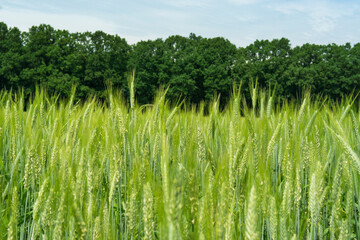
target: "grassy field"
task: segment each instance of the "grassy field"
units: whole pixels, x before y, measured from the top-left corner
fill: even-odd
[[[205,116],[203,108],[169,107],[164,98],[164,93],[160,91],[153,105],[137,106],[132,96],[129,106],[118,94],[110,94],[107,106],[91,98],[84,103],[56,100],[39,91],[26,107],[21,95],[11,98],[7,92],[1,92],[0,100],[0,239],[360,239],[360,137],[359,133],[360,121],[359,109],[355,109],[350,98],[337,105],[317,101],[306,95],[300,105],[285,102],[274,107],[272,97],[252,89],[252,104],[255,108],[248,108],[243,104],[241,92],[235,92],[229,104],[223,111],[219,111],[219,103],[214,100]]]

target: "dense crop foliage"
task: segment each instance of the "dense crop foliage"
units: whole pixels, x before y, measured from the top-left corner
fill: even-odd
[[[344,95],[360,91],[360,43],[339,45],[335,44],[321,45],[307,43],[300,46],[292,46],[288,39],[258,40],[248,46],[236,46],[228,40],[221,37],[207,38],[191,34],[187,37],[177,35],[162,39],[141,41],[133,45],[128,44],[126,39],[99,31],[93,32],[71,33],[66,30],[58,30],[46,24],[31,27],[28,31],[22,32],[15,27],[11,28],[0,21],[0,89],[24,89],[26,98],[35,91],[36,85],[46,88],[49,94],[59,94],[63,97],[70,98],[72,85],[77,85],[76,99],[86,99],[94,95],[104,100],[108,84],[121,89],[128,98],[129,93],[126,78],[127,72],[135,68],[137,72],[136,93],[137,101],[142,104],[152,103],[159,86],[170,87],[166,98],[176,102],[178,98],[185,98],[187,102],[198,104],[202,101],[210,102],[216,94],[220,94],[220,103],[223,107],[229,99],[233,83],[238,84],[242,81],[247,88],[250,79],[258,79],[260,88],[272,88],[276,85],[277,96],[282,100],[296,98],[302,95],[304,90],[311,89],[312,93],[325,95],[333,99],[339,99]],[[247,93],[246,97],[249,102],[250,97]]]
[[[9,93],[3,92],[0,98],[0,239],[19,239],[241,239],[360,239],[360,137],[359,133],[360,121],[359,109],[355,109],[350,100],[338,105],[323,103],[305,96],[301,107],[286,102],[274,109],[272,97],[253,89],[251,94],[254,108],[248,109],[241,101],[242,96],[238,92],[234,93],[228,107],[220,113],[217,100],[213,102],[207,115],[202,114],[204,110],[201,106],[197,109],[184,106],[169,107],[164,98],[164,93],[159,93],[154,104],[138,107],[132,98],[129,106],[116,94],[109,94],[107,106],[92,98],[83,104],[57,100],[39,91],[26,107],[21,94],[13,99]]]

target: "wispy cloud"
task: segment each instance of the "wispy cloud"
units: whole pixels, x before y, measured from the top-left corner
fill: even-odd
[[[170,6],[182,8],[180,7],[204,7],[209,6],[211,5],[213,1],[211,0],[161,0],[162,3]]]
[[[188,13],[182,11],[166,9],[150,9],[149,12],[150,16],[154,18],[155,19],[159,19],[166,22],[181,21],[186,20],[190,20],[190,19],[192,15]]]
[[[229,3],[237,5],[251,5],[256,4],[260,2],[260,0],[228,0]]]
[[[60,1],[50,0],[0,0],[0,21],[4,21],[8,26],[15,26],[26,32],[31,26],[43,23],[49,24],[57,29],[67,29],[72,32],[94,31],[99,30],[124,37],[131,43],[160,37],[164,38],[176,34],[186,36],[191,32],[207,37],[223,36],[239,46],[245,46],[251,43],[256,39],[270,39],[284,37],[289,38],[293,44],[301,44],[306,42],[323,43],[331,43],[358,42],[360,38],[360,31],[355,23],[360,22],[360,0],[221,0],[139,0],[135,1],[115,0],[64,0]]]
[[[333,2],[325,1],[316,1],[305,0],[301,1],[283,2],[277,4],[270,7],[284,14],[292,15],[297,14],[295,13],[306,15],[313,29],[318,32],[329,32],[334,29],[336,25],[339,18],[352,15],[359,10],[357,6],[347,4],[347,5],[342,4]]]
[[[254,22],[258,20],[258,17],[253,15],[242,15],[238,16],[234,16],[236,17],[234,18],[240,22],[247,23]]]
[[[94,17],[82,15],[74,14],[65,14],[47,13],[31,10],[22,10],[10,8],[4,8],[0,10],[0,21],[5,21],[8,25],[17,27],[23,31],[27,31],[30,27],[34,25],[38,25],[42,23],[49,24],[53,27],[59,29],[66,29],[72,32],[94,31],[99,30],[112,34],[116,34],[119,30],[119,26],[111,22],[107,21]]]

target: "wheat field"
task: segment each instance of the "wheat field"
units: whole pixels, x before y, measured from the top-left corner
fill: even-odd
[[[165,91],[160,91],[152,105],[138,106],[132,96],[128,105],[119,93],[109,93],[106,104],[93,98],[81,103],[49,96],[43,91],[38,91],[27,104],[22,94],[0,93],[0,239],[360,239],[360,114],[353,104],[354,98],[349,97],[337,105],[318,100],[308,94],[303,97],[301,106],[290,101],[274,105],[274,96],[253,87],[251,108],[244,103],[241,91],[235,90],[228,106],[221,110],[216,99],[208,106],[190,107],[180,103],[172,107],[165,99]]]

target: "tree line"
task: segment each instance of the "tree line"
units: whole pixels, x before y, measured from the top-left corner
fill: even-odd
[[[232,86],[241,83],[247,89],[251,80],[257,80],[259,87],[276,89],[276,96],[282,99],[297,97],[306,89],[311,89],[312,93],[327,96],[332,99],[337,99],[354,92],[360,91],[360,42],[353,46],[349,43],[342,45],[332,44],[324,45],[308,44],[292,47],[289,40],[285,38],[270,40],[258,40],[246,47],[237,47],[228,40],[221,37],[211,38],[204,38],[193,33],[186,37],[176,35],[163,39],[143,41],[133,45],[128,44],[124,38],[99,31],[94,32],[72,33],[66,30],[57,30],[49,25],[32,26],[27,32],[21,32],[17,27],[9,27],[0,21],[0,89],[23,89],[26,96],[30,96],[37,86],[45,87],[50,94],[58,94],[62,97],[68,97],[71,93],[72,86],[77,86],[76,98],[83,99],[93,95],[104,98],[109,85],[122,90],[127,97],[129,91],[127,77],[131,70],[136,69],[135,94],[139,104],[151,103],[159,86],[169,87],[167,94],[169,100],[185,99],[191,103],[209,102],[216,94],[220,94],[222,104],[230,97]]]

